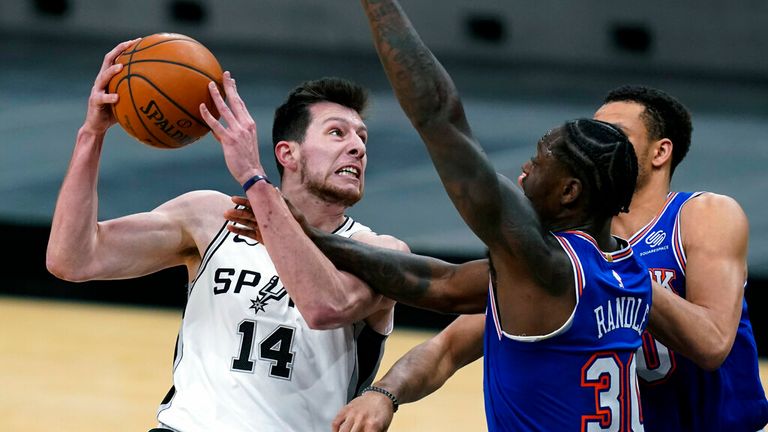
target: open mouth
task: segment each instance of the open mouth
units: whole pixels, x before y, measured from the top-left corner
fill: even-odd
[[[355,178],[359,178],[359,172],[358,168],[350,166],[346,166],[336,171],[336,174],[344,176],[351,176]]]

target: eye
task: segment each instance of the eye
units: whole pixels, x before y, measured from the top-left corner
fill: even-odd
[[[358,135],[363,143],[363,144],[367,144],[367,140],[368,138],[367,134],[358,134]]]
[[[338,128],[334,128],[329,131],[330,136],[331,135],[338,136],[340,137],[343,136],[343,132],[339,129]]]

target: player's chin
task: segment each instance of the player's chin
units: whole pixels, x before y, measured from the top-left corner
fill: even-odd
[[[338,202],[348,207],[352,206],[361,200],[363,195],[363,188],[361,184],[360,186],[356,187],[351,187],[335,188],[334,194]]]

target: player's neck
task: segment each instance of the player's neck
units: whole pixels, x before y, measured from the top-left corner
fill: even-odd
[[[629,213],[621,213],[613,218],[612,227],[612,232],[621,238],[628,239],[652,220],[662,209],[669,193],[669,183],[665,178],[659,177],[656,179],[652,179],[638,188],[633,196]]]

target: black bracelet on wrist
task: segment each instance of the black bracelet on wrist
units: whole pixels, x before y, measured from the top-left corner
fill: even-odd
[[[242,186],[244,192],[248,192],[246,191],[257,182],[260,181],[264,181],[269,184],[271,184],[271,183],[266,176],[258,175],[254,175],[254,176],[247,180]]]
[[[387,390],[383,388],[374,386],[369,386],[362,390],[359,394],[360,396],[367,392],[372,391],[380,393],[388,397],[392,401],[393,407],[393,412],[397,412],[399,405],[397,398],[393,394]]]

